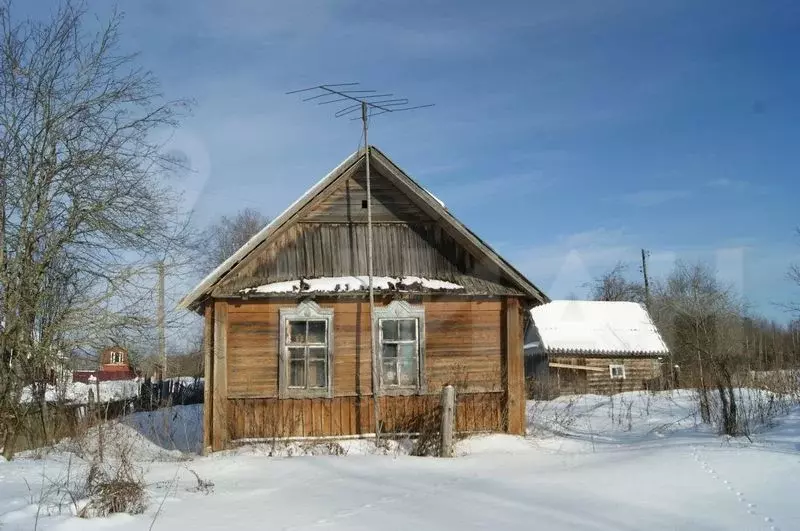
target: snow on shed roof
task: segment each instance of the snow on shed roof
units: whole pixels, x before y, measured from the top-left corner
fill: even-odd
[[[660,355],[668,353],[668,349],[647,311],[642,305],[634,302],[557,300],[534,308],[530,311],[532,319],[541,340],[541,346],[546,353],[568,355]]]

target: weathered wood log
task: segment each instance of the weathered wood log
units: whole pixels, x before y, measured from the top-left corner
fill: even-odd
[[[440,457],[453,457],[454,451],[455,412],[455,389],[452,385],[448,385],[443,388],[441,403],[441,434]]]

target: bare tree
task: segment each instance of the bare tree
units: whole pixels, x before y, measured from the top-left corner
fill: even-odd
[[[735,374],[747,365],[743,347],[743,322],[744,308],[730,288],[719,282],[713,270],[703,263],[689,264],[678,262],[673,271],[663,284],[657,285],[653,299],[653,315],[668,343],[675,359],[683,367],[689,368],[698,390],[701,416],[705,422],[713,422],[710,393],[716,390],[719,400],[719,425],[724,433],[736,435],[739,426],[737,404],[733,383]]]
[[[644,289],[642,285],[631,281],[624,277],[628,266],[622,262],[618,262],[611,270],[594,279],[589,286],[590,290],[590,296],[593,300],[604,301],[619,301],[644,302]]]
[[[82,27],[85,10],[66,2],[47,22],[15,19],[9,1],[0,4],[0,201],[0,348],[4,362],[0,368],[0,428],[4,432],[6,457],[11,457],[20,423],[19,399],[24,383],[43,383],[42,375],[58,355],[80,345],[93,345],[117,331],[148,327],[153,322],[142,302],[150,299],[152,260],[176,253],[185,226],[176,196],[164,181],[164,172],[172,163],[153,140],[156,132],[175,126],[184,101],[163,101],[154,76],[138,67],[133,56],[120,53],[118,42],[120,17],[116,15],[95,34],[87,34]]]
[[[790,281],[792,281],[796,286],[800,287],[800,262],[791,264],[787,275]],[[800,315],[800,302],[789,304],[788,309],[795,314]],[[800,236],[800,229],[797,230],[797,235]]]
[[[245,208],[232,217],[222,216],[219,221],[215,223],[206,230],[202,242],[202,256],[200,263],[204,273],[211,271],[232,255],[254,235],[267,225],[269,219],[255,209]]]

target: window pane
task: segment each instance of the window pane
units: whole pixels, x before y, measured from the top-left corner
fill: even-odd
[[[306,343],[306,321],[289,321],[289,342],[294,343]]]
[[[416,358],[412,357],[413,358],[400,358],[398,361],[399,385],[408,386],[412,386],[417,384],[418,372]]]
[[[308,343],[326,343],[326,330],[325,321],[308,321],[308,335],[307,339]]]
[[[399,321],[399,338],[402,340],[412,340],[416,339],[416,319],[405,319]]]
[[[382,368],[383,372],[382,376],[382,380],[385,385],[397,385],[398,381],[397,379],[396,364],[394,359],[384,359]]]
[[[393,359],[397,357],[398,353],[398,344],[384,344],[383,347],[382,355],[384,359]]]
[[[305,360],[290,360],[290,370],[289,387],[306,387],[305,372]]]
[[[381,321],[382,333],[382,338],[385,340],[395,340],[398,338],[397,329],[398,328],[396,320],[385,319]]]
[[[402,344],[398,346],[398,380],[400,385],[416,385],[417,381],[417,361],[416,344]]]
[[[309,360],[320,360],[325,361],[326,357],[326,347],[309,347],[308,352],[309,350]]]
[[[325,361],[321,360],[319,361],[309,361],[309,388],[322,388],[327,387],[327,381]]]
[[[289,358],[292,360],[296,360],[303,361],[305,357],[305,347],[291,347],[287,350],[289,350]]]

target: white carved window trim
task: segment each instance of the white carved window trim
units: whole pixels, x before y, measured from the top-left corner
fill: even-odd
[[[425,371],[425,313],[424,306],[412,305],[405,301],[396,300],[391,302],[387,307],[375,307],[373,324],[375,347],[378,359],[380,389],[382,394],[391,395],[425,394],[426,390]],[[394,319],[416,319],[417,329],[417,384],[412,386],[388,385],[384,384],[383,363],[383,342],[381,321]]]
[[[333,309],[324,309],[314,302],[307,299],[294,308],[280,308],[279,353],[279,398],[329,398],[333,396]],[[301,388],[289,386],[290,378],[289,372],[290,368],[288,343],[287,336],[289,329],[288,323],[292,321],[307,321],[310,320],[326,321],[326,388]],[[308,385],[308,373],[306,373],[306,385]]]
[[[120,351],[111,351],[110,354],[109,363],[112,364],[123,364],[124,362],[124,357],[122,352]]]
[[[609,374],[611,379],[617,379],[622,380],[626,379],[626,372],[624,364],[609,364]]]

